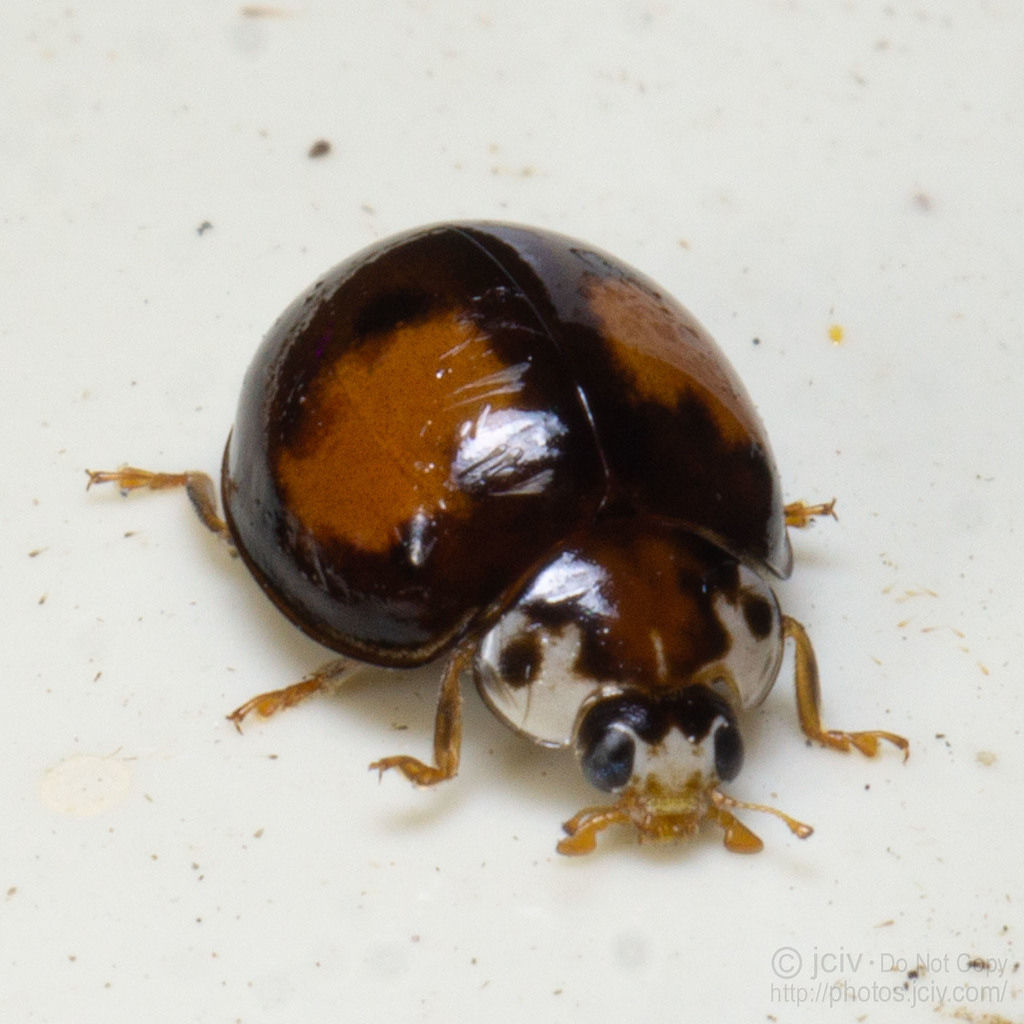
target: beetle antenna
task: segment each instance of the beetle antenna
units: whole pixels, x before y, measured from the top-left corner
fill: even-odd
[[[715,788],[710,794],[713,803],[719,808],[744,809],[765,812],[780,818],[796,836],[803,839],[808,837],[814,832],[812,827],[795,819],[776,808],[770,806],[738,800],[723,793]]]

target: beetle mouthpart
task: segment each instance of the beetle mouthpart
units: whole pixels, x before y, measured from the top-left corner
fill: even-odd
[[[596,846],[597,834],[612,825],[630,825],[635,827],[639,843],[687,840],[695,836],[704,821],[709,821],[725,829],[724,844],[732,853],[757,853],[763,848],[762,840],[731,813],[732,808],[767,812],[783,820],[794,834],[801,838],[809,837],[814,829],[773,807],[736,800],[717,789],[714,782],[704,782],[699,774],[694,774],[681,790],[665,790],[655,779],[647,778],[643,787],[629,786],[617,802],[611,805],[585,808],[562,826],[567,835],[557,844],[557,851],[567,856],[590,853]]]
[[[585,808],[562,826],[567,835],[557,845],[558,852],[567,855],[578,855],[590,852],[595,848],[597,833],[612,825],[631,825],[636,831],[638,843],[687,840],[696,835],[703,820],[710,818],[717,822],[723,813],[712,803],[713,783],[705,781],[700,773],[695,773],[679,788],[667,788],[654,777],[646,776],[642,786],[632,785],[625,789],[615,804]]]

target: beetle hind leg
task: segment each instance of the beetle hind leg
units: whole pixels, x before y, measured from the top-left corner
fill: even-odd
[[[431,786],[452,778],[457,774],[460,760],[461,740],[461,710],[462,704],[460,684],[461,674],[469,665],[475,652],[475,645],[464,643],[453,652],[445,668],[437,706],[433,744],[434,764],[427,764],[410,755],[396,755],[383,758],[371,764],[369,770],[377,770],[382,776],[385,771],[396,768],[417,786]]]
[[[241,723],[250,714],[254,712],[261,717],[267,717],[301,702],[318,693],[335,689],[343,682],[351,678],[355,671],[362,667],[362,663],[343,658],[339,658],[325,664],[305,679],[280,689],[259,694],[243,704],[226,716],[235,726],[238,731],[242,732]]]
[[[851,732],[839,730],[826,730],[822,725],[820,711],[820,685],[815,655],[809,637],[801,624],[788,616],[783,616],[783,637],[793,639],[795,646],[795,679],[798,715],[802,731],[811,739],[825,746],[845,752],[855,748],[867,756],[874,757],[878,753],[880,740],[892,743],[903,752],[905,761],[909,755],[909,742],[903,737],[890,732],[878,730]]]
[[[215,486],[210,476],[198,471],[188,471],[180,473],[158,473],[126,465],[114,471],[86,471],[88,476],[87,491],[95,484],[116,483],[122,494],[126,495],[135,490],[145,489],[152,490],[184,489],[198,517],[206,528],[227,542],[234,550],[227,524],[218,511]]]
[[[835,512],[836,499],[834,498],[829,501],[815,504],[810,504],[800,501],[789,503],[784,507],[785,523],[786,527],[801,528],[807,528],[816,517],[829,516],[834,519],[838,518]]]

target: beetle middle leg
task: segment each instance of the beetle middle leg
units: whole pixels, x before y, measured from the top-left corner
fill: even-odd
[[[215,485],[210,476],[198,471],[188,471],[180,473],[159,473],[125,465],[114,471],[86,471],[89,478],[87,490],[95,484],[116,483],[122,494],[126,495],[134,490],[145,489],[151,490],[184,489],[196,513],[204,526],[227,543],[234,550],[227,524],[218,511]]]
[[[782,616],[783,637],[793,639],[795,646],[795,679],[798,715],[802,731],[811,739],[825,746],[845,752],[854,747],[870,758],[877,754],[881,739],[891,743],[903,751],[905,761],[909,755],[909,742],[903,737],[890,732],[877,730],[857,732],[849,732],[838,730],[826,730],[822,725],[820,711],[820,686],[816,659],[809,637],[801,624],[788,616]]]
[[[369,766],[371,770],[376,770],[381,774],[395,767],[417,786],[430,786],[449,779],[457,774],[460,758],[462,724],[461,719],[462,702],[460,684],[461,673],[470,665],[475,652],[475,644],[463,642],[452,654],[445,668],[437,706],[433,746],[435,765],[427,764],[409,755],[396,755],[380,759]]]

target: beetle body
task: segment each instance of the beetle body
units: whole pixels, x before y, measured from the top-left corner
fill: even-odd
[[[458,675],[470,664],[483,697],[500,718],[538,743],[576,748],[585,776],[599,789],[620,795],[612,808],[590,809],[568,824],[562,852],[584,852],[607,824],[630,822],[644,839],[687,835],[705,818],[719,822],[735,850],[760,845],[727,811],[738,804],[717,790],[743,763],[738,714],[764,698],[778,674],[785,636],[798,639],[798,698],[804,732],[832,746],[865,748],[892,734],[827,733],[819,726],[814,658],[802,629],[782,615],[767,580],[789,575],[792,558],[786,529],[832,507],[785,506],[767,437],[743,386],[712,339],[686,310],[640,273],[593,247],[549,232],[490,222],[427,227],[376,244],[333,269],[288,308],[264,340],[248,371],[222,469],[225,532],[274,604],[311,637],[352,660],[405,668],[448,654],[435,738],[435,767],[403,755],[378,762],[426,785],[454,775],[458,762]],[[136,486],[125,471],[91,476]]]
[[[746,394],[710,338],[685,311],[632,269],[558,235],[494,225],[446,225],[401,236],[343,262],[289,307],[269,334],[248,372],[225,462],[222,496],[238,550],[275,602],[314,638],[343,653],[383,665],[411,665],[430,660],[473,626],[533,566],[580,525],[610,517],[656,516],[712,537],[728,549],[785,574],[789,567],[781,495],[766,439]]]

